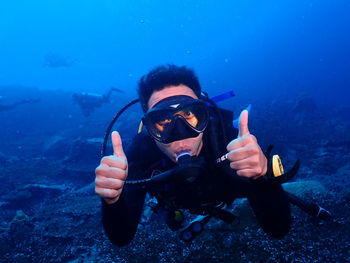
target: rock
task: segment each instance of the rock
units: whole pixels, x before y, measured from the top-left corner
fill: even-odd
[[[301,198],[306,197],[304,198],[309,198],[310,196],[319,195],[326,195],[327,191],[327,189],[318,181],[313,180],[310,180],[306,181],[300,181],[287,183],[283,184],[283,187],[286,191],[294,194]]]
[[[18,210],[17,209],[16,214],[14,218],[14,220],[20,221],[24,221],[29,219],[29,217],[22,211],[24,210]]]
[[[59,159],[67,161],[69,163],[81,164],[88,163],[98,163],[100,157],[100,153],[103,140],[102,138],[92,138],[86,139],[82,138],[78,138],[72,141],[65,138],[61,136],[54,136],[47,142],[43,150],[43,154],[45,158],[51,159]]]
[[[90,195],[94,194],[95,184],[93,181],[92,183],[90,183],[82,187],[75,191],[76,194],[83,195]]]
[[[71,148],[71,141],[68,140],[61,136],[57,135],[50,138],[45,144],[43,150],[43,156],[49,159],[63,159],[67,158]]]
[[[233,203],[232,208],[228,210],[239,217],[239,218],[229,225],[220,220],[214,220],[212,218],[208,224],[208,229],[224,228],[229,227],[230,231],[234,231],[238,233],[243,232],[246,227],[256,224],[256,220],[252,210],[246,198],[241,198],[243,199],[238,199]],[[287,191],[296,195],[301,198],[306,200],[310,200],[310,196],[324,196],[327,194],[327,190],[320,182],[316,181],[300,181],[296,182],[287,183],[283,184],[283,188]]]
[[[83,187],[92,182],[94,182],[95,176],[94,172],[95,168],[95,164],[93,163],[88,165],[91,167],[83,167],[83,165],[80,165],[76,163],[75,163],[66,168],[62,169],[59,173],[58,175],[57,182],[61,183],[62,184],[68,184],[68,183],[74,188],[79,188]]]
[[[32,205],[36,203],[42,202],[46,198],[52,198],[57,196],[70,189],[70,188],[64,185],[55,185],[33,184],[28,184],[23,187],[19,189],[15,190],[10,194],[3,196],[3,198],[7,203],[2,205],[8,207],[12,209],[22,209]]]
[[[81,163],[87,163],[89,164],[94,163],[98,163],[100,158],[100,154],[102,142],[103,142],[102,138],[92,138],[88,139],[78,139],[74,141],[70,150],[68,161],[68,162]]]
[[[31,221],[30,217],[25,214],[22,210],[18,210],[12,221],[10,222],[10,226],[8,232],[8,236],[11,241],[14,242],[21,240],[24,240],[30,238],[30,236],[34,228],[34,224]]]

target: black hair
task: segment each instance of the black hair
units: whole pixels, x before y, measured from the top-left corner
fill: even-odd
[[[183,66],[180,67],[173,64],[168,64],[159,66],[153,69],[147,74],[141,77],[138,86],[138,94],[141,105],[144,112],[146,112],[148,108],[147,104],[149,99],[154,91],[158,91],[162,89],[167,86],[172,86],[185,85],[192,89],[199,99],[201,96],[201,87],[198,79],[193,70]]]

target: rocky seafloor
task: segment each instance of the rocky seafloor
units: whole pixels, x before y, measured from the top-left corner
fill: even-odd
[[[170,230],[153,215],[149,223],[141,226],[135,238],[128,246],[120,248],[113,246],[103,233],[100,216],[100,201],[93,190],[94,170],[98,163],[101,139],[94,134],[71,137],[68,132],[55,133],[45,132],[38,136],[34,132],[15,141],[4,142],[4,150],[0,154],[0,176],[2,184],[0,191],[0,262],[350,262],[350,144],[348,115],[330,119],[308,109],[307,104],[301,100],[293,100],[289,106],[274,106],[264,112],[271,112],[276,119],[284,117],[290,125],[277,125],[274,118],[264,119],[263,115],[256,114],[252,124],[262,148],[272,141],[276,145],[275,151],[286,160],[287,168],[297,158],[301,159],[302,165],[299,174],[285,187],[307,200],[316,202],[331,212],[333,216],[331,220],[321,221],[306,214],[293,206],[293,222],[291,232],[281,240],[270,238],[257,225],[249,207],[241,200],[232,208],[240,218],[229,225],[213,218],[209,221],[204,232],[189,244],[178,239],[177,233]],[[86,130],[79,125],[78,131]]]

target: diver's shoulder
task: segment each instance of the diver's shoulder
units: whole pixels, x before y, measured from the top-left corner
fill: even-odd
[[[209,113],[212,118],[217,119],[218,116],[216,115],[220,114],[224,121],[228,121],[232,120],[233,122],[234,113],[230,110],[219,107],[210,107],[209,109]]]
[[[219,110],[225,122],[226,121],[233,121],[234,115],[233,111],[221,108],[219,108]]]

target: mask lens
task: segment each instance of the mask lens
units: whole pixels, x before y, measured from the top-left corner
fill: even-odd
[[[208,120],[208,112],[207,107],[204,103],[199,101],[196,101],[189,104],[186,104],[175,109],[162,109],[154,110],[147,113],[143,120],[147,128],[150,133],[156,140],[161,141],[165,141],[170,135],[174,127],[175,119],[179,118],[183,120],[191,129],[197,132],[203,132],[206,127]]]
[[[188,124],[198,132],[202,132],[205,128],[207,124],[208,120],[208,113],[206,105],[200,102],[196,102],[183,108],[177,115],[181,116]]]
[[[198,123],[199,122],[197,117],[194,113],[192,109],[189,107],[184,109],[183,109],[180,111],[175,113],[175,117],[176,115],[180,116],[185,119],[187,123],[191,125],[193,127],[197,127]]]
[[[174,121],[173,115],[172,113],[166,110],[159,110],[151,112],[150,112],[144,120],[148,130],[156,139],[160,139],[166,137],[168,133],[173,125],[173,119]]]

